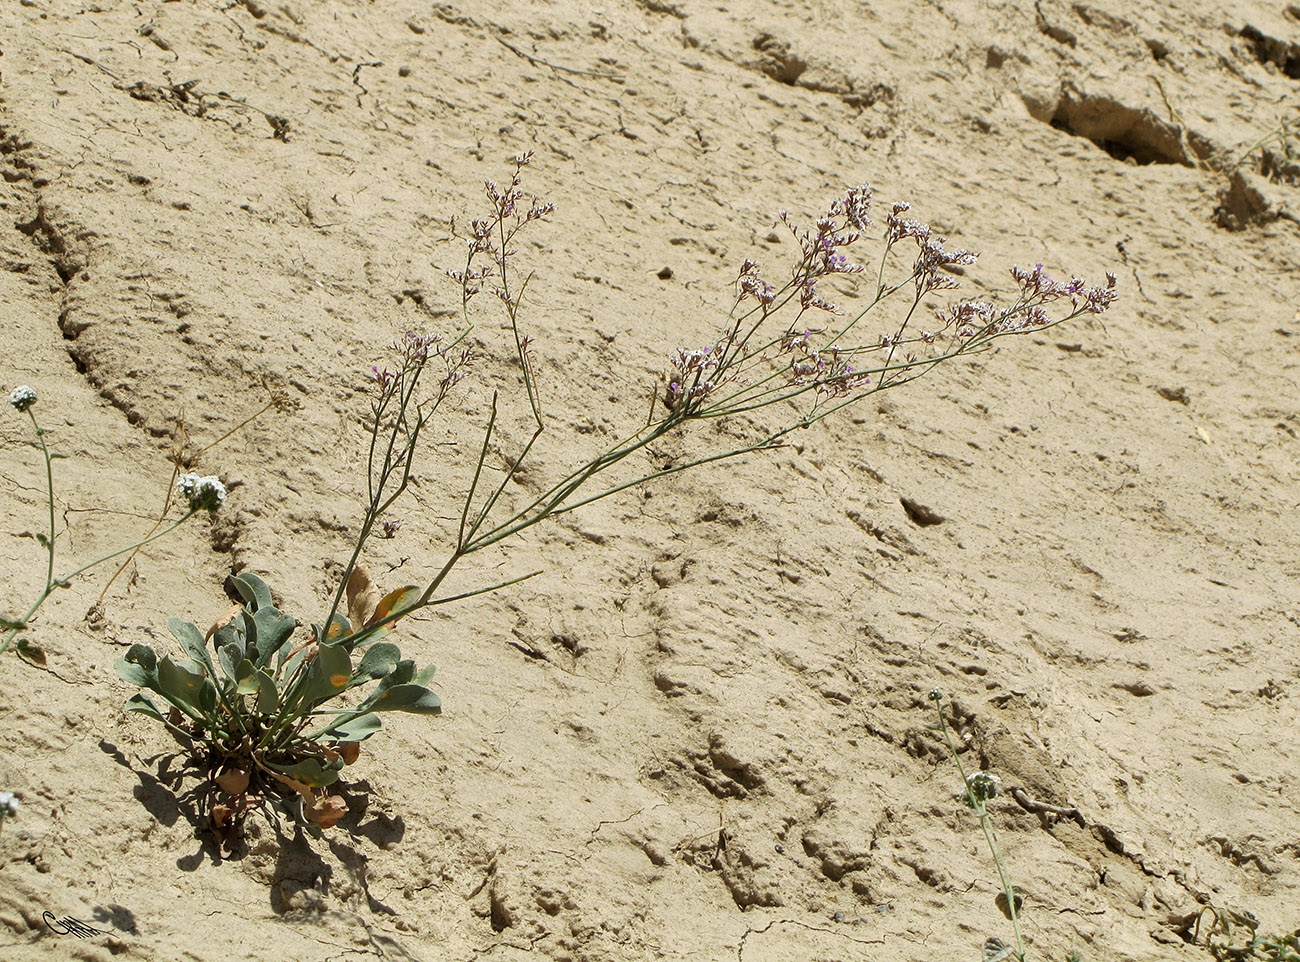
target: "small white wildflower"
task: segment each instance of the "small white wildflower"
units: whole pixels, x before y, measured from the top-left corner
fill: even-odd
[[[214,476],[200,476],[195,473],[188,473],[180,476],[176,485],[188,501],[188,506],[192,511],[203,510],[214,512],[223,506],[227,497],[227,491],[220,479]]]
[[[17,816],[19,808],[19,800],[13,793],[5,791],[0,791],[0,818]]]
[[[937,687],[931,689],[928,695],[929,699],[932,701],[938,702],[942,700],[943,694],[941,690]]]
[[[9,403],[19,412],[25,412],[37,401],[37,393],[29,386],[23,385],[17,387],[12,390],[9,396]]]
[[[1000,791],[1000,778],[993,773],[980,771],[968,777],[967,784],[972,795],[979,801],[986,801],[997,796]]]

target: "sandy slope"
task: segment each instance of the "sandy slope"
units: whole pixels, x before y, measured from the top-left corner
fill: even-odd
[[[130,538],[162,500],[179,414],[197,444],[215,438],[262,405],[262,379],[294,394],[299,413],[264,416],[202,459],[232,486],[229,510],[150,549],[111,590],[102,626],[83,620],[106,575],[81,581],[42,610],[38,634],[56,674],[4,659],[0,786],[23,794],[23,814],[0,834],[0,954],[6,959],[904,959],[976,958],[986,935],[1011,938],[979,827],[958,802],[956,772],[925,725],[932,686],[957,699],[969,757],[1038,800],[1079,808],[1083,822],[1044,823],[1006,798],[994,805],[1035,959],[1196,959],[1178,922],[1207,900],[1255,911],[1270,930],[1300,926],[1296,691],[1300,668],[1300,331],[1296,170],[1230,177],[1203,161],[1252,142],[1300,97],[1300,8],[1260,4],[902,2],[523,4],[27,0],[0,5],[2,388],[31,383],[57,446],[62,557],[72,562]],[[205,624],[225,607],[222,577],[245,567],[269,579],[290,613],[317,618],[357,523],[364,375],[402,329],[455,326],[457,293],[441,274],[462,257],[450,227],[479,212],[481,185],[522,149],[537,152],[527,183],[559,208],[519,251],[537,273],[526,299],[551,426],[520,495],[636,423],[668,350],[710,341],[745,256],[779,274],[791,254],[773,213],[813,216],[842,186],[867,181],[982,257],[966,289],[1005,291],[1012,262],[1121,281],[1122,303],[1104,319],[1013,341],[809,431],[795,447],[601,502],[465,568],[461,588],[544,567],[539,579],[403,626],[404,648],[438,664],[442,718],[399,717],[365,747],[350,795],[355,812],[321,844],[251,825],[246,852],[220,859],[184,784],[168,783],[165,735],[120,707],[130,692],[111,669],[124,644],[163,637],[170,613]],[[493,385],[519,397],[501,321],[482,305],[477,376],[431,448],[399,537],[378,543],[369,564],[395,584],[437,564]],[[0,489],[7,610],[21,607],[39,576],[40,478],[22,421],[5,408]],[[86,920],[108,933],[85,941],[49,932],[41,912]],[[527,437],[524,410],[503,420],[503,450]],[[899,499],[929,505],[943,522],[918,526]],[[688,456],[691,438],[656,457]]]

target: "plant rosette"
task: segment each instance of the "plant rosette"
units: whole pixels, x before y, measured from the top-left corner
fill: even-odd
[[[435,670],[432,666],[419,670],[392,642],[381,640],[418,595],[418,588],[402,588],[381,597],[362,568],[355,568],[347,583],[348,617],[335,613],[327,626],[312,625],[310,637],[294,642],[299,623],[274,605],[269,587],[251,572],[232,577],[231,582],[243,601],[222,615],[205,635],[193,624],[173,616],[167,626],[185,654],[180,659],[136,643],[115,664],[120,679],[144,689],[127,700],[126,708],[163,724],[207,775],[212,827],[220,839],[239,827],[246,814],[275,802],[314,833],[333,826],[349,811],[344,798],[331,792],[344,767],[356,762],[361,744],[381,728],[380,712],[440,713],[440,697],[427,687]]]

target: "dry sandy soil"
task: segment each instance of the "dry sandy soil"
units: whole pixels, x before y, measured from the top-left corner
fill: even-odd
[[[214,440],[263,405],[265,382],[294,396],[297,414],[267,413],[201,457],[232,489],[227,510],[151,546],[108,591],[102,620],[85,619],[110,572],[101,568],[46,604],[33,630],[50,670],[4,657],[0,787],[21,794],[22,811],[0,834],[0,957],[22,959],[976,960],[986,937],[1011,938],[993,865],[931,722],[928,690],[950,693],[967,763],[1080,818],[1042,819],[1004,795],[992,803],[1033,959],[1206,959],[1185,921],[1207,902],[1255,912],[1269,932],[1300,927],[1300,466],[1300,173],[1276,146],[1236,160],[1300,100],[1300,6],[1258,2],[888,0],[629,0],[601,5],[325,0],[8,0],[0,6],[1,387],[32,384],[55,447],[61,567],[135,538],[162,504],[181,419],[194,445]],[[361,513],[366,374],[406,328],[456,329],[459,294],[443,274],[464,256],[451,231],[483,208],[482,183],[535,150],[526,185],[558,207],[518,251],[534,275],[524,302],[550,425],[521,495],[636,424],[670,349],[708,344],[727,314],[740,261],[752,256],[775,276],[793,256],[776,211],[807,221],[846,185],[866,181],[983,258],[962,283],[971,295],[1009,289],[1008,266],[1041,262],[1056,276],[1118,274],[1122,299],[1104,318],[1009,340],[811,429],[792,447],[656,482],[560,519],[459,572],[459,590],[542,567],[538,579],[403,624],[404,652],[437,664],[442,717],[393,716],[350,771],[348,818],[319,841],[254,820],[235,854],[220,853],[158,726],[127,712],[113,662],[131,642],[166,644],[169,614],[206,624],[228,605],[222,579],[245,568],[268,579],[284,609],[308,620],[326,603]],[[504,391],[503,452],[528,435],[507,329],[486,302],[475,313],[479,365],[430,445],[397,538],[378,542],[366,561],[388,584],[420,580],[441,560],[493,386]],[[41,578],[42,475],[26,421],[7,407],[0,420],[3,607],[21,611]],[[50,931],[45,911],[101,929],[87,940]],[[708,431],[647,455],[645,466],[689,456]]]

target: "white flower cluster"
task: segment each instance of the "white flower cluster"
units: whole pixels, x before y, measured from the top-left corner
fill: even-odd
[[[967,780],[968,787],[972,795],[979,801],[986,801],[997,796],[1000,791],[1000,778],[993,773],[982,771],[969,776]]]
[[[19,412],[25,412],[36,402],[37,398],[36,392],[29,386],[24,385],[16,387],[12,390],[9,396],[9,403]]]
[[[227,497],[227,489],[217,476],[200,476],[195,473],[188,473],[180,476],[176,485],[186,499],[190,511],[204,510],[215,512],[224,505]]]
[[[5,791],[0,791],[0,819],[17,816],[19,808],[19,800],[13,793]]]

